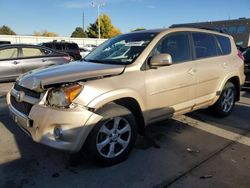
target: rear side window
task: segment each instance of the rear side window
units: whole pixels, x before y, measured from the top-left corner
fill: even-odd
[[[192,34],[193,38],[194,45],[196,56],[196,58],[204,58],[216,56],[218,55],[216,45],[215,39],[211,34],[203,33],[194,33]]]
[[[222,55],[227,55],[231,53],[231,46],[230,39],[227,37],[219,35],[216,35],[216,37],[219,43],[220,50]]]
[[[185,33],[177,33],[166,37],[158,44],[155,50],[154,54],[165,53],[167,53],[171,55],[173,63],[184,62],[182,61],[187,61],[191,60],[191,56],[189,43],[189,39],[187,34]]]
[[[41,49],[36,48],[22,48],[23,56],[24,57],[28,57],[41,56],[45,54],[40,50]]]
[[[17,48],[11,48],[9,49],[1,49],[0,52],[0,60],[5,59],[12,59],[17,58],[18,51]]]

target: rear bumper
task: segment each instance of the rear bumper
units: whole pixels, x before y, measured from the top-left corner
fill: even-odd
[[[32,137],[34,141],[54,148],[71,152],[76,152],[80,150],[89,133],[93,127],[102,117],[82,107],[78,107],[71,109],[65,109],[51,108],[43,105],[35,104],[32,108],[28,116],[20,112],[13,107],[10,102],[10,92],[7,95],[7,103],[9,107],[10,113],[13,119],[22,130]],[[58,139],[55,138],[54,131],[55,128],[60,128],[62,131],[62,136]]]

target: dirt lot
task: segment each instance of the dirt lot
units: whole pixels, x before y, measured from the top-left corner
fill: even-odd
[[[147,136],[138,138],[135,149],[132,152],[128,160],[115,166],[103,168],[99,167],[82,157],[70,155],[33,142],[29,137],[25,135],[9,117],[5,99],[4,92],[9,89],[11,84],[0,84],[0,187],[101,187],[202,187],[250,187],[250,96],[250,92],[241,92],[241,101],[237,103],[233,112],[229,117],[221,119],[216,118],[212,116],[205,110],[191,113],[177,118],[151,125],[147,127]]]

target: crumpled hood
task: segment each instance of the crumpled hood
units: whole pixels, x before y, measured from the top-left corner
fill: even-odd
[[[37,69],[29,72],[19,77],[17,81],[19,85],[32,90],[39,91],[43,90],[44,86],[49,85],[60,83],[65,83],[83,80],[86,80],[90,78],[95,78],[99,77],[116,75],[120,74],[124,71],[125,65],[116,65],[104,64],[84,62],[76,61],[78,62],[73,62],[68,64],[52,66],[47,68],[41,69]]]

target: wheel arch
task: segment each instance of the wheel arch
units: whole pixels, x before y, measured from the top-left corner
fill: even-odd
[[[143,113],[145,110],[144,103],[142,97],[134,91],[130,89],[121,89],[119,90],[111,91],[97,97],[93,100],[87,105],[89,107],[97,110],[108,104],[113,103],[123,106],[129,109],[133,114],[136,120],[136,121],[138,128],[138,133],[140,134],[144,134],[145,130],[145,119],[143,115]]]
[[[235,101],[239,101],[240,99],[240,92],[241,88],[240,79],[238,75],[230,75],[228,76],[227,76],[221,84],[220,87],[219,92],[220,90],[220,94],[221,93],[223,89],[227,82],[232,82],[230,83],[234,84],[236,91]]]
[[[235,101],[239,101],[240,99],[240,91],[241,89],[239,77],[235,76],[233,77],[232,77],[226,82],[230,82],[234,84],[236,91]]]

